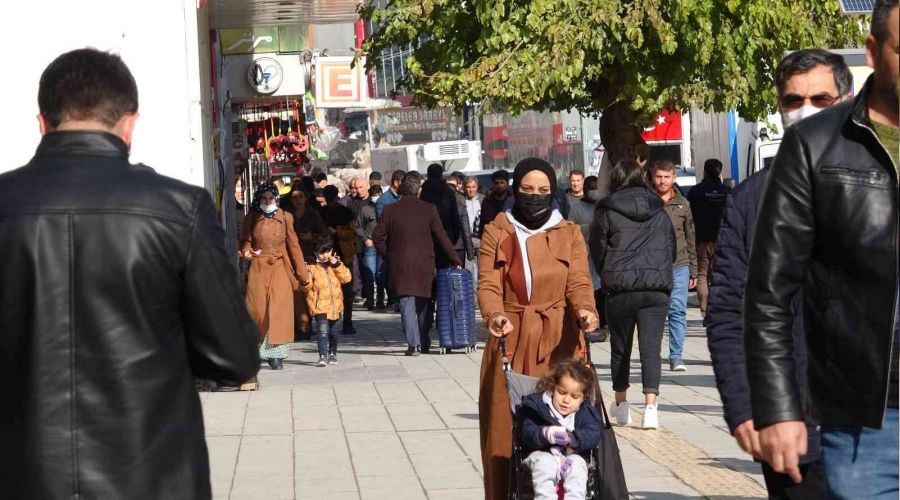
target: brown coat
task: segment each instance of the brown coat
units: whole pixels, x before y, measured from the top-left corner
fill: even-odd
[[[435,271],[434,259],[435,255],[435,246],[441,248],[454,265],[461,265],[459,258],[442,225],[436,209],[433,205],[412,196],[404,196],[398,201],[386,206],[373,234],[372,238],[378,253],[388,258],[390,276],[392,286],[398,296],[431,297]]]
[[[294,293],[292,281],[308,282],[308,273],[294,228],[292,215],[279,209],[273,218],[269,219],[252,210],[244,219],[241,252],[262,250],[260,254],[253,257],[250,266],[246,298],[247,306],[251,316],[259,327],[261,342],[268,333],[270,346],[293,342],[294,324]]]
[[[574,312],[581,309],[595,312],[594,296],[588,269],[586,246],[578,225],[565,220],[541,234],[531,236],[527,241],[529,260],[533,278],[532,296],[529,304],[524,291],[524,272],[515,266],[521,255],[514,229],[505,214],[499,214],[493,223],[486,225],[482,238],[479,262],[478,303],[485,322],[502,313],[511,320],[514,330],[506,339],[513,372],[533,376],[545,376],[552,363],[574,357],[581,351],[582,342]],[[479,402],[480,429],[486,500],[503,500],[507,498],[508,467],[511,450],[511,416],[496,337],[489,336],[484,352],[481,371]]]

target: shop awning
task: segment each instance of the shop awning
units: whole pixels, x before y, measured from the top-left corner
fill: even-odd
[[[324,24],[354,22],[359,19],[356,9],[360,0],[208,0],[210,27],[214,29],[227,28],[238,28],[260,26],[279,26],[301,24]]]

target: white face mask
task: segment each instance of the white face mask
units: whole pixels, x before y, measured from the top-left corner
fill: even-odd
[[[266,214],[270,214],[276,211],[278,207],[277,204],[266,205],[260,204],[260,209]]]
[[[378,200],[380,196],[371,196],[371,201],[372,203],[376,203]]]
[[[818,108],[809,104],[806,104],[800,108],[788,111],[781,112],[783,126],[785,129],[789,128],[801,120],[808,117],[816,114],[822,110],[822,108]]]

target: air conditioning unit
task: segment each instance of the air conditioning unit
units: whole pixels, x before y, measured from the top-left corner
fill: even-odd
[[[426,161],[441,161],[462,159],[466,159],[470,157],[470,141],[452,141],[425,143],[423,150],[423,156]]]

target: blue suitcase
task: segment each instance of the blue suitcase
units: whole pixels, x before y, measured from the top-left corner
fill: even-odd
[[[453,349],[464,349],[467,353],[476,350],[475,327],[475,296],[472,277],[468,270],[451,268],[438,270],[436,285],[436,300],[437,328],[439,336],[440,353],[445,354]]]

